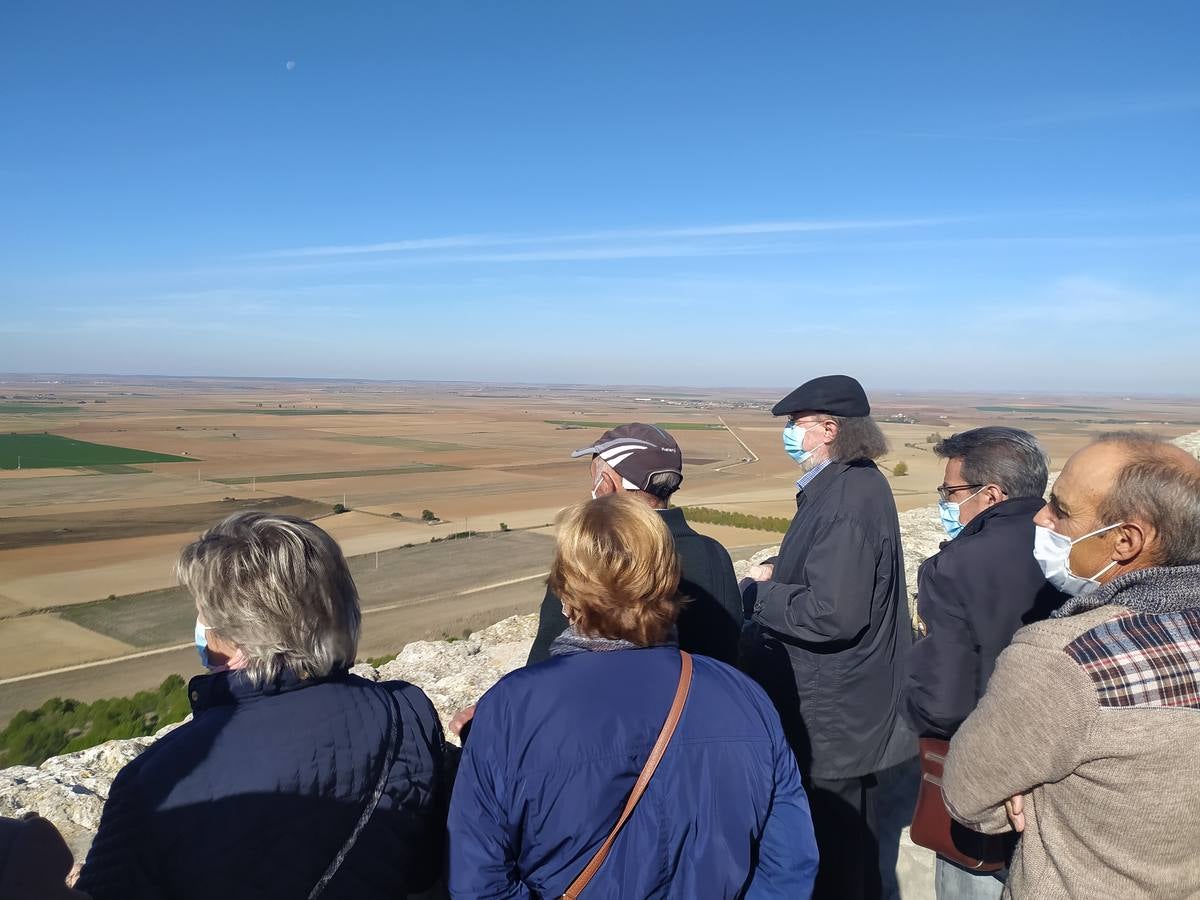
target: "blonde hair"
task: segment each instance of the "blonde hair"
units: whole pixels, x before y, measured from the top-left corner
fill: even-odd
[[[676,621],[683,602],[679,594],[680,566],[672,537],[660,514],[629,493],[619,492],[569,508],[560,516],[555,558],[546,584],[573,611],[576,630],[591,636],[627,640],[643,647],[664,642]]]
[[[183,549],[176,569],[181,584],[193,594],[201,621],[246,656],[246,674],[257,685],[273,682],[285,669],[303,677],[325,677],[339,667],[354,665],[361,619],[358,594],[343,554],[335,540],[313,523],[291,516],[242,511],[225,519]]]

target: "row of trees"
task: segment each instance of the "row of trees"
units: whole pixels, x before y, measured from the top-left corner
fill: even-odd
[[[689,521],[729,526],[747,529],[786,533],[790,524],[790,519],[784,517],[764,516],[733,512],[704,507],[685,507],[686,516]]]
[[[180,675],[169,675],[155,691],[142,691],[130,697],[104,699],[89,703],[68,699],[52,698],[36,709],[20,711],[0,733],[0,766],[23,765],[37,766],[50,757],[80,750],[111,740],[151,735],[165,725],[182,720],[190,713],[186,684]]]

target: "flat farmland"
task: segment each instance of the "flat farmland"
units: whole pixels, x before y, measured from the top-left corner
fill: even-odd
[[[131,538],[202,530],[209,525],[237,511],[251,509],[311,518],[329,513],[326,508],[313,502],[286,496],[236,500],[211,501],[165,506],[160,504],[137,507],[137,515],[130,517],[116,517],[106,510],[83,509],[74,511],[0,518],[0,551],[34,547],[84,543],[119,538]]]
[[[14,656],[0,656],[0,724],[21,709],[36,707],[52,696],[72,696],[86,701],[154,687],[168,674],[194,675],[201,672],[190,639],[196,611],[190,598],[178,587],[73,606],[55,616],[30,616],[0,621],[0,650],[20,650]],[[513,532],[380,552],[350,559],[364,612],[359,659],[394,653],[412,640],[458,637],[512,614],[535,612],[545,591],[543,578],[552,557],[553,539],[549,535]],[[61,649],[52,642],[73,641]]]
[[[133,473],[139,470],[126,468],[138,463],[169,462],[188,462],[188,458],[126,447],[95,443],[46,433],[21,433],[0,434],[0,469],[56,469],[66,467],[93,467],[116,466]]]
[[[446,634],[504,610],[534,607],[541,588],[499,587],[486,603],[476,593],[445,597],[434,589],[440,578],[459,591],[543,570],[549,559],[553,521],[562,508],[589,495],[588,461],[569,458],[611,423],[638,421],[669,423],[688,463],[676,504],[790,518],[799,470],[782,451],[781,422],[770,415],[769,406],[791,386],[772,392],[445,384],[148,379],[94,384],[81,380],[26,391],[10,382],[0,392],[17,399],[0,404],[0,435],[28,433],[58,446],[122,448],[131,458],[91,461],[90,468],[7,469],[0,455],[0,660],[0,679],[126,654],[126,647],[157,654],[97,668],[110,694],[142,687],[174,657],[156,650],[188,639],[188,604],[175,587],[173,565],[183,544],[234,509],[260,508],[318,519],[354,561],[365,601],[389,607],[364,634],[364,647],[396,650],[405,634]],[[1172,436],[1200,429],[1200,402],[1172,398],[1098,398],[873,393],[873,406],[892,447],[880,463],[901,510],[931,504],[944,467],[932,451],[934,437],[985,424],[1011,424],[1040,436],[1057,465],[1098,430],[1129,426]],[[536,564],[520,552],[500,553],[485,564],[468,555],[479,540],[429,544],[465,530],[497,533],[503,526],[538,548]],[[698,523],[696,527],[742,554],[780,539],[772,533]],[[64,672],[54,689],[83,690],[85,677]],[[21,697],[36,697],[35,679],[21,683]],[[380,553],[382,575],[361,569]],[[428,509],[438,521],[421,521]]]

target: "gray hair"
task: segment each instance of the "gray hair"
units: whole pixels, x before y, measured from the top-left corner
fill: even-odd
[[[681,473],[673,471],[665,471],[653,474],[650,478],[644,492],[661,501],[666,501],[680,488],[683,478]]]
[[[838,425],[837,434],[829,448],[830,459],[841,462],[851,462],[865,460],[875,460],[887,454],[889,447],[886,437],[875,421],[868,416],[854,417],[826,416],[822,415],[820,420],[831,420]]]
[[[1009,498],[1041,498],[1046,492],[1050,459],[1036,438],[1029,432],[1019,429],[1001,426],[988,426],[953,434],[935,445],[934,453],[941,458],[962,460],[962,477],[966,483],[973,485],[995,484],[1001,488]]]
[[[176,569],[181,584],[193,594],[201,621],[243,652],[247,660],[246,673],[254,684],[273,682],[286,669],[304,677],[323,678],[340,667],[354,664],[361,622],[358,594],[344,556],[334,539],[313,523],[296,517],[248,511],[231,515],[183,549]]]
[[[1134,432],[1113,432],[1100,435],[1095,443],[1118,443],[1135,457],[1120,469],[1107,495],[1098,506],[1097,514],[1106,524],[1133,520],[1146,523],[1154,529],[1157,539],[1153,554],[1154,564],[1170,567],[1200,564],[1200,462],[1157,436]]]

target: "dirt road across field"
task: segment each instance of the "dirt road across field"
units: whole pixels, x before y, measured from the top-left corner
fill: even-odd
[[[394,554],[403,560],[381,560],[380,570],[373,569],[373,558],[357,557],[352,564],[365,611],[358,657],[365,658],[397,653],[406,644],[414,640],[459,637],[513,614],[536,612],[544,593],[542,582],[553,552],[553,540],[544,535],[516,532],[418,547]],[[154,688],[170,673],[191,677],[200,672],[195,652],[189,643],[170,641],[165,646],[151,647],[104,660],[0,679],[0,728],[19,710],[35,708],[51,697],[70,697],[87,701]],[[120,615],[111,615],[98,608],[96,619],[107,620],[110,632],[134,639],[146,629],[187,639],[196,613],[183,594],[173,598],[155,597],[152,605],[140,608],[123,597],[115,603],[127,602]],[[128,647],[107,636],[113,648]]]

